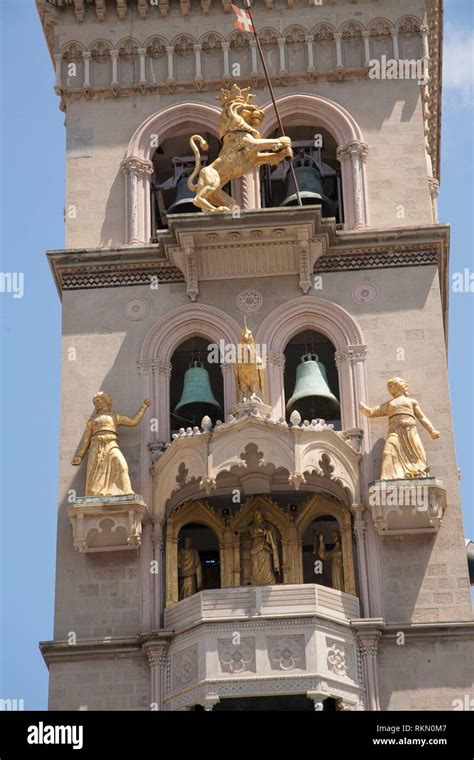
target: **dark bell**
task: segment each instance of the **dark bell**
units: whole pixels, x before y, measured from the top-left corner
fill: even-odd
[[[301,199],[303,205],[322,205],[322,217],[330,217],[335,216],[335,206],[333,202],[324,192],[322,178],[319,168],[311,157],[305,156],[294,161],[294,169]],[[294,206],[298,205],[298,200],[294,180],[291,172],[288,172],[287,179],[286,197],[280,206]]]
[[[199,208],[192,203],[195,196],[193,192],[189,190],[187,184],[189,176],[192,172],[191,168],[184,169],[176,183],[176,196],[174,201],[166,211],[167,214],[186,213],[190,213],[199,212]]]
[[[287,413],[295,409],[300,413],[302,418],[308,420],[320,418],[325,419],[334,418],[340,407],[339,401],[330,390],[324,365],[318,359],[318,354],[309,353],[303,355],[297,369],[295,387],[292,395],[286,406]]]

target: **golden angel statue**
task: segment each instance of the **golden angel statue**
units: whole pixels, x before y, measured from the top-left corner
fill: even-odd
[[[396,377],[388,380],[387,385],[388,390],[392,397],[389,401],[372,408],[360,402],[359,409],[368,418],[387,416],[389,421],[389,428],[384,447],[380,480],[386,480],[425,477],[430,476],[425,451],[417,429],[416,420],[430,433],[433,439],[439,438],[440,433],[435,429],[429,419],[425,416],[416,400],[408,396],[408,386],[402,378]]]
[[[219,126],[219,136],[222,142],[222,148],[218,157],[210,164],[202,168],[200,150],[208,150],[208,143],[199,135],[193,135],[190,139],[190,145],[196,160],[195,168],[188,180],[188,188],[197,194],[192,202],[204,212],[229,211],[236,205],[233,199],[221,189],[231,180],[239,178],[266,164],[276,165],[286,158],[292,158],[291,138],[284,136],[274,139],[262,138],[257,128],[262,123],[265,113],[251,102],[256,96],[250,92],[250,87],[241,89],[235,82],[231,89],[222,89],[219,98],[222,105],[222,109]]]
[[[234,365],[234,374],[239,402],[252,400],[263,402],[264,390],[264,371],[263,360],[258,354],[256,345],[252,333],[247,326],[246,320],[244,317],[244,328],[239,339],[239,343],[237,347],[237,360]]]
[[[131,418],[123,415],[112,413],[112,399],[106,392],[99,392],[93,396],[93,403],[96,411],[89,419],[77,454],[72,461],[74,466],[79,466],[88,451],[88,457],[85,496],[112,496],[133,494],[127,463],[124,456],[119,447],[117,430],[119,426],[135,427],[140,423],[146,410],[150,405],[150,401],[145,400],[135,416]]]
[[[253,523],[248,530],[251,539],[250,556],[251,567],[250,574],[250,581],[252,586],[262,586],[275,584],[277,574],[280,570],[280,563],[277,543],[271,528],[265,521],[261,510],[256,510],[254,514],[254,519]]]
[[[319,544],[314,546],[313,554],[318,555],[321,560],[331,560],[331,572],[332,588],[342,591],[344,591],[343,555],[341,543],[340,532],[332,532],[329,537],[334,544],[333,550],[327,550],[325,543],[325,539],[323,534],[319,534]]]
[[[178,557],[179,598],[179,600],[186,598],[201,590],[202,586],[202,568],[200,558],[197,550],[192,547],[192,539],[187,536],[184,540],[184,546],[179,550]]]

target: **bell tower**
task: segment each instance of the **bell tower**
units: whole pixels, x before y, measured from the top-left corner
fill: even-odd
[[[449,227],[438,222],[442,0],[252,0],[256,37],[228,0],[37,0],[67,133],[66,248],[47,253],[63,309],[62,415],[54,640],[40,643],[50,676],[50,710],[255,710],[451,710],[472,694],[473,619],[452,427],[446,359]],[[275,98],[272,102],[259,45]]]

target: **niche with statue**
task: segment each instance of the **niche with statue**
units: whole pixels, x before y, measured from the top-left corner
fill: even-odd
[[[166,529],[167,606],[187,598],[202,590],[232,587],[314,583],[355,595],[350,512],[348,508],[319,495],[312,495],[294,509],[283,506],[267,495],[256,495],[250,497],[234,511],[230,508],[214,508],[205,500],[189,501],[174,507],[167,520]]]

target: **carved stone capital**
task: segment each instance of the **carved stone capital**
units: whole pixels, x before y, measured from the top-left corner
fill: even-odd
[[[169,645],[169,641],[152,641],[144,642],[142,649],[147,656],[151,668],[165,668],[167,657],[167,653]]]
[[[286,360],[284,352],[270,351],[267,354],[267,365],[284,368]]]
[[[349,160],[353,161],[357,159],[364,161],[367,159],[368,153],[368,145],[358,140],[355,140],[342,146],[338,146],[337,151],[337,159],[340,161]]]
[[[151,176],[154,171],[153,162],[134,157],[130,157],[121,162],[121,171],[127,174],[131,175],[133,174],[137,176]]]
[[[367,357],[367,348],[364,344],[360,346],[349,346],[346,348],[335,352],[335,356],[336,366],[339,368],[344,362],[349,361],[365,361]]]

